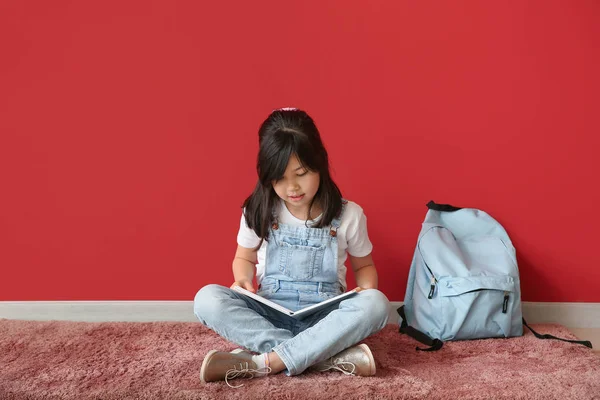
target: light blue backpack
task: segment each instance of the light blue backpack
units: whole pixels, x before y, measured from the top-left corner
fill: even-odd
[[[404,304],[398,311],[401,317],[400,331],[432,347],[424,350],[439,350],[444,341],[500,337],[522,336],[524,320],[522,316],[520,283],[515,250],[505,230],[495,219],[481,210],[470,208],[460,208],[431,202],[426,205],[429,209],[422,225],[409,274]]]

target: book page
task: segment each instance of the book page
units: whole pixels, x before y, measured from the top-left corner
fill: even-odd
[[[234,290],[243,294],[270,307],[279,311],[287,315],[291,316],[294,312],[282,306],[263,297],[253,293],[239,286],[234,286]]]
[[[238,292],[243,294],[272,308],[296,319],[301,319],[316,312],[357,293],[355,289],[351,291],[343,293],[339,295],[324,301],[304,308],[297,311],[290,310],[270,300],[246,290],[236,285],[233,289]]]
[[[302,309],[295,312],[292,316],[297,319],[301,319],[307,316],[319,311],[332,305],[333,304],[340,302],[346,298],[351,296],[357,293],[355,289],[350,291],[349,291],[324,301]]]

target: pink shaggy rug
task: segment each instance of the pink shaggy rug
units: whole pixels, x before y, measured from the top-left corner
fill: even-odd
[[[399,335],[395,326],[391,325],[364,341],[372,348],[377,364],[377,376],[367,378],[347,376],[334,372],[313,372],[294,377],[281,374],[265,378],[237,381],[246,384],[241,389],[233,389],[220,382],[203,385],[199,378],[199,369],[204,355],[211,349],[233,350],[235,345],[222,339],[198,323],[157,322],[153,323],[94,323],[53,321],[43,322],[0,319],[0,399],[104,399],[171,399],[406,399],[600,399],[600,356],[585,347],[557,341],[536,339],[528,330],[524,337],[447,343],[441,351],[429,353],[415,351],[416,342],[408,337]],[[537,331],[569,338],[576,338],[566,328],[554,325],[536,325]]]

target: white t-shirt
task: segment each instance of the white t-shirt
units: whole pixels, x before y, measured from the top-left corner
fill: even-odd
[[[373,246],[369,239],[367,229],[367,220],[362,208],[357,204],[349,200],[345,207],[340,226],[337,231],[338,247],[338,277],[341,285],[346,288],[346,270],[345,262],[347,258],[347,253],[355,257],[363,257],[369,255],[372,251]],[[243,213],[242,215],[237,240],[238,245],[247,248],[254,248],[260,243],[260,239],[252,229],[248,228]],[[278,222],[294,226],[305,226],[305,221],[297,218],[291,214],[285,205],[282,199],[278,207]],[[257,253],[257,270],[256,274],[257,282],[259,285],[265,273],[267,240],[263,242]],[[307,222],[309,227],[320,221],[321,216]]]

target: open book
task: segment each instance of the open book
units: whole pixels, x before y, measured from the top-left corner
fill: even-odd
[[[357,293],[356,290],[352,290],[311,306],[295,311],[290,310],[272,301],[251,292],[239,286],[234,286],[234,290],[251,298],[280,312],[296,319],[302,319],[305,317],[343,300]]]

